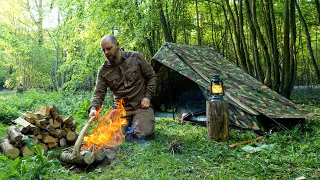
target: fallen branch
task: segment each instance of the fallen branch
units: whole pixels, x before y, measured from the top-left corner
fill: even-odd
[[[226,146],[227,149],[229,149],[237,147],[238,145],[242,145],[250,143],[256,141],[258,141],[264,138],[264,136],[261,136],[257,137],[257,138],[245,141],[236,143],[229,145]]]

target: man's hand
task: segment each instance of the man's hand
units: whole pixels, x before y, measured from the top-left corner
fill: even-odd
[[[96,115],[97,111],[95,110],[91,110],[89,114],[89,118],[90,118]]]
[[[141,106],[139,107],[144,108],[148,108],[150,105],[150,100],[147,98],[143,98],[141,101]]]

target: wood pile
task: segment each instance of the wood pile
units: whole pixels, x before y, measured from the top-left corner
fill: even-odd
[[[48,150],[49,148],[62,147],[73,145],[77,139],[78,134],[76,132],[76,122],[72,116],[65,117],[62,115],[58,114],[57,108],[53,106],[41,106],[36,108],[35,112],[28,112],[24,113],[18,118],[14,120],[15,125],[10,126],[7,130],[7,134],[0,141],[0,146],[3,152],[8,156],[14,159],[20,156],[28,156],[33,155],[34,152],[30,151],[26,142],[28,138],[32,143],[34,145],[38,144],[44,148],[44,150]]]

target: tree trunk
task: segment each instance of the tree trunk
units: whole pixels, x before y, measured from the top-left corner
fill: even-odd
[[[200,22],[199,13],[198,4],[198,0],[195,0],[196,8],[196,22],[197,26],[196,24],[197,33],[198,45],[202,45],[202,38],[201,33]]]
[[[307,45],[309,52],[310,59],[315,70],[316,75],[317,79],[317,81],[318,85],[320,82],[320,72],[312,49],[311,38],[307,24],[302,14],[300,7],[296,1],[295,6],[299,15],[299,17],[300,21],[304,28],[307,41]]]
[[[269,12],[270,19],[271,23],[271,39],[272,37],[271,49],[273,56],[273,80],[274,78],[273,89],[277,92],[281,91],[280,90],[280,69],[279,58],[279,54],[277,38],[277,31],[274,13],[273,9],[273,5],[274,5],[272,0],[268,0],[267,7],[267,12]]]
[[[319,0],[315,0],[316,7],[318,14],[318,25],[320,25],[320,5]]]
[[[244,32],[243,19],[243,13],[242,9],[243,9],[242,5],[242,1],[239,1],[239,12],[238,16],[239,20],[239,29],[241,41],[242,46],[244,53],[247,66],[248,70],[248,73],[252,76],[254,76],[254,73],[253,66],[250,60],[250,56],[248,50],[245,36]]]
[[[232,23],[232,25],[234,32],[234,36],[236,43],[236,53],[239,59],[240,63],[241,66],[243,70],[247,73],[248,73],[248,70],[246,62],[244,53],[242,48],[241,47],[241,41],[239,33],[237,28],[237,24],[232,11],[229,2],[229,0],[225,0],[227,7],[228,12]]]
[[[250,28],[251,38],[251,42],[253,58],[255,69],[256,74],[256,78],[261,82],[263,83],[264,77],[262,68],[260,62],[259,58],[259,54],[257,44],[256,29],[255,31],[254,25],[252,21],[252,14],[251,7],[249,1],[250,0],[245,0],[245,3],[247,11],[248,23]]]
[[[289,1],[291,0],[285,0],[284,3],[284,15],[283,38],[283,59],[282,78],[282,86],[281,93],[284,97],[289,98],[290,93],[289,92],[291,75],[290,74],[290,38],[289,40],[290,32],[290,23],[289,18],[290,14],[289,9]]]
[[[265,60],[265,64],[266,70],[264,84],[269,87],[272,87],[271,76],[271,67],[270,56],[268,51],[268,47],[265,41],[259,26],[258,24],[256,12],[256,0],[252,0],[252,14],[254,27],[255,27],[259,42],[259,43],[262,48],[264,54]]]
[[[164,13],[161,0],[157,0],[157,4],[160,18],[160,21],[162,28],[164,36],[166,42],[172,42],[172,39],[169,28],[168,27],[167,21],[165,16]]]

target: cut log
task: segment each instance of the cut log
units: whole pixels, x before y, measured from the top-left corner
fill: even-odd
[[[2,139],[2,141],[0,143],[1,148],[5,155],[6,155],[14,159],[18,157],[20,153],[20,150],[19,149],[15,147],[11,144],[10,143],[9,139]]]
[[[59,145],[62,147],[66,146],[67,145],[67,141],[66,138],[62,137],[59,141]]]
[[[43,151],[47,151],[48,150],[48,146],[47,145],[43,143],[39,143],[38,145],[43,146],[41,147],[45,150]]]
[[[228,101],[206,101],[206,113],[207,119],[206,123],[207,127],[207,136],[209,140],[221,141],[226,142],[229,138],[229,124],[228,105]]]
[[[38,144],[39,140],[37,136],[33,135],[28,135],[28,136],[30,139],[32,143],[32,145],[34,145]]]
[[[24,112],[21,116],[21,118],[25,119],[26,121],[33,124],[35,120],[35,119],[29,116],[25,113]]]
[[[43,128],[44,129],[47,127],[45,126],[49,124],[49,119],[41,119],[39,120],[35,120],[35,124],[39,127]]]
[[[55,136],[57,138],[65,137],[67,134],[68,133],[64,130],[59,129],[55,129],[54,137]]]
[[[83,140],[83,138],[89,127],[93,121],[95,117],[91,117],[90,119],[81,130],[78,137],[72,150],[72,152],[68,151],[65,151],[61,154],[60,159],[65,162],[69,163],[80,164],[89,164],[93,162],[94,162],[95,157],[93,153],[89,151],[82,151],[80,152]],[[84,155],[88,158],[89,159],[85,159]],[[86,155],[87,153],[91,153],[87,155]]]
[[[74,164],[92,164],[94,162],[95,158],[95,157],[92,152],[88,151],[81,151],[78,156],[74,156],[72,152],[68,151],[65,151],[60,155],[60,159],[64,162]]]
[[[30,131],[34,131],[36,128],[36,126],[30,123],[24,119],[20,117],[16,119],[13,121],[17,124],[16,125],[20,130],[23,134],[27,134]]]
[[[36,120],[44,119],[43,118],[44,116],[40,114],[41,113],[27,111],[26,114],[28,116]]]
[[[49,134],[54,136],[56,131],[56,129],[50,124],[46,125],[46,128],[45,128],[49,133]]]
[[[27,147],[29,146],[25,146],[21,148],[21,152],[23,157],[28,156],[34,155],[34,151],[32,151]]]
[[[74,122],[74,118],[71,116],[69,116],[65,119],[64,119],[63,123],[66,124],[70,124]]]
[[[106,148],[104,151],[106,155],[109,160],[114,160],[116,156],[116,152],[115,149],[110,149]]]
[[[55,118],[58,122],[63,123],[64,120],[64,116],[62,115],[60,115],[56,118]]]
[[[94,152],[95,158],[97,161],[101,161],[107,157],[105,151],[101,148],[99,149],[98,150]]]
[[[42,139],[43,137],[43,135],[42,134],[38,134],[37,137],[38,139]]]
[[[71,131],[67,133],[66,138],[69,142],[75,142],[77,138],[77,134],[75,132]]]
[[[49,121],[50,125],[54,127],[55,128],[56,128],[60,127],[61,123],[60,123],[56,120],[51,118]]]
[[[55,119],[59,116],[58,111],[58,110],[55,106],[51,106],[50,111],[50,113],[53,118],[54,119]]]
[[[51,148],[59,146],[58,145],[58,143],[56,142],[52,142],[54,143],[48,143],[48,148]]]
[[[59,141],[58,139],[53,137],[49,135],[43,135],[42,142],[47,143],[55,143]]]
[[[63,127],[63,130],[67,131],[65,132],[69,132],[74,131],[70,128]]]
[[[8,137],[10,141],[10,143],[16,147],[16,144],[18,144],[22,141],[23,141],[24,136],[19,129],[15,126],[10,126],[7,130]]]
[[[50,115],[50,111],[52,107],[46,106],[40,106],[36,108],[36,113],[38,113],[42,115],[43,116],[49,116]]]

